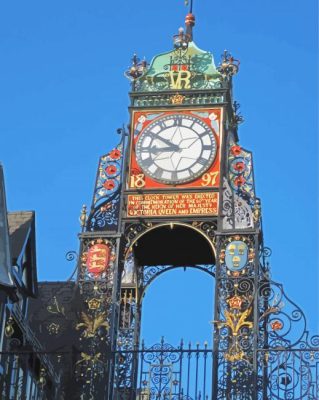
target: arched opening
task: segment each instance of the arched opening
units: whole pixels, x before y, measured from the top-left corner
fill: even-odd
[[[185,224],[175,224],[171,223],[162,225],[148,231],[144,234],[135,242],[134,251],[136,261],[140,266],[153,265],[191,266],[198,264],[215,264],[214,250],[210,241],[201,231]]]
[[[141,336],[144,340],[146,345],[154,344],[164,337],[166,342],[175,345],[179,345],[181,338],[187,346],[191,341],[193,345],[199,342],[202,346],[206,340],[211,347],[212,334],[213,304],[214,280],[212,276],[194,268],[175,268],[164,273],[157,277],[150,285],[147,289],[143,301],[142,322]]]
[[[126,256],[122,278],[120,324],[116,357],[117,369],[116,373],[118,393],[129,394],[125,399],[139,399],[200,398],[210,398],[210,379],[212,372],[212,325],[215,266],[215,250],[213,242],[213,224],[207,223],[204,230],[185,223],[164,223],[156,226],[151,226],[132,240]]]
[[[138,296],[139,321],[143,313],[143,322],[142,327],[149,325],[150,330],[146,329],[147,335],[157,341],[162,336],[169,337],[169,330],[176,333],[177,327],[184,327],[177,332],[178,340],[197,337],[196,330],[191,329],[206,323],[206,334],[199,334],[205,341],[210,339],[208,321],[212,320],[213,308],[213,278],[215,274],[215,249],[211,237],[208,237],[207,233],[193,226],[182,223],[168,223],[149,228],[136,239],[132,246],[134,262],[138,278]],[[162,314],[161,322],[156,328],[151,320],[158,323],[158,319],[154,320],[158,314]],[[185,337],[185,332],[192,330],[192,333],[189,338]],[[193,320],[199,319],[188,326],[184,322]],[[151,328],[155,331],[157,336],[149,335]],[[139,331],[138,336],[146,338],[143,332]],[[145,295],[146,291],[150,291],[154,296]],[[197,290],[201,288],[199,296]],[[196,293],[197,299],[192,297]],[[199,321],[202,315],[203,320]],[[173,340],[176,342],[176,335]]]

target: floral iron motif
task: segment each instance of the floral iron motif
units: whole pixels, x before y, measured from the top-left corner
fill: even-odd
[[[48,305],[47,308],[48,312],[49,312],[53,314],[59,314],[65,316],[65,310],[63,306],[60,307],[59,303],[58,305],[57,297],[55,296],[53,296],[53,299],[52,304]]]
[[[91,338],[95,336],[96,335],[98,330],[102,327],[106,328],[107,332],[109,329],[109,323],[105,320],[106,316],[106,313],[104,312],[93,317],[83,312],[81,313],[82,321],[84,322],[79,323],[76,325],[76,329],[78,330],[82,328],[85,328],[83,332],[83,337],[87,338]]]
[[[246,358],[246,354],[243,349],[238,339],[239,333],[240,335],[240,330],[244,327],[251,329],[253,328],[253,323],[247,320],[251,313],[253,307],[250,307],[244,311],[240,311],[243,300],[238,296],[234,296],[228,300],[229,306],[232,311],[228,310],[224,310],[225,317],[225,321],[213,321],[219,329],[223,327],[229,328],[231,337],[231,342],[230,346],[224,356],[227,361],[233,362],[243,360]]]
[[[55,335],[59,334],[60,330],[60,324],[53,322],[52,322],[46,326],[47,330],[50,335]]]
[[[229,151],[229,155],[228,159],[229,163],[229,181],[232,189],[253,206],[255,199],[255,194],[253,172],[252,153],[244,149],[237,144],[231,143]]]
[[[82,358],[76,362],[76,366],[77,365],[84,363],[89,363],[93,364],[102,363],[101,359],[100,361],[101,353],[97,353],[93,355],[90,355],[83,352],[81,352],[81,356]]]

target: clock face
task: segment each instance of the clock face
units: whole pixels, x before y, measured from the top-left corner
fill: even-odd
[[[172,114],[159,118],[154,121],[143,130],[136,144],[136,156],[137,162],[145,174],[160,182],[170,184],[177,184],[190,182],[203,174],[211,165],[216,157],[217,149],[216,139],[211,128],[201,119],[189,114]]]

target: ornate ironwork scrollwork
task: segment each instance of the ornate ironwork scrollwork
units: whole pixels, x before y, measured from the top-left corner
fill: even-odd
[[[72,261],[77,260],[78,256],[77,252],[75,251],[68,251],[65,256],[67,261]]]
[[[104,230],[115,231],[117,230],[119,218],[122,181],[122,175],[124,155],[124,143],[125,131],[122,129],[118,129],[122,135],[122,138],[118,146],[108,153],[100,158],[97,174],[93,199],[90,213],[87,219],[86,228],[89,231],[100,231]]]
[[[306,318],[301,308],[294,303],[285,293],[282,285],[276,282],[270,280],[266,280],[260,283],[259,290],[259,303],[260,309],[265,313],[261,315],[260,320],[265,323],[265,330],[260,329],[260,346],[267,344],[270,348],[300,348],[313,347],[316,342],[316,337],[310,338],[307,330],[306,322]],[[310,339],[313,343],[308,343]]]

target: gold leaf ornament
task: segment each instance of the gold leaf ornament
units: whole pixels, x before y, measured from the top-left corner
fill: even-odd
[[[83,335],[84,337],[89,338],[93,337],[96,335],[97,331],[100,327],[105,327],[107,331],[109,328],[109,323],[105,320],[106,316],[106,313],[103,313],[99,314],[95,317],[96,316],[91,316],[83,312],[81,313],[82,321],[76,325],[76,330],[78,330],[82,328],[84,328]]]

